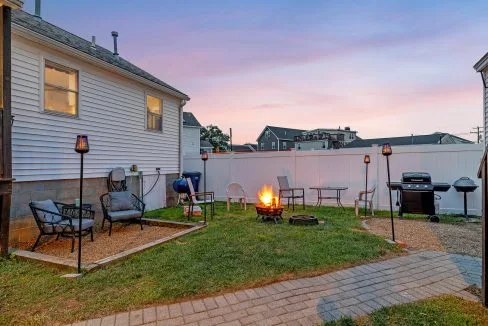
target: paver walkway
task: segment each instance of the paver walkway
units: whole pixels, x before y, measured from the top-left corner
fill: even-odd
[[[438,252],[420,252],[380,262],[363,265],[315,277],[286,281],[259,288],[249,289],[208,298],[136,310],[73,324],[77,326],[152,325],[190,325],[194,326],[213,325],[275,325],[279,324],[296,325],[314,325],[324,321],[337,319],[344,315],[354,317],[368,314],[379,308],[418,300],[443,294],[454,294],[472,300],[477,298],[462,289],[472,284],[481,285],[481,258]]]

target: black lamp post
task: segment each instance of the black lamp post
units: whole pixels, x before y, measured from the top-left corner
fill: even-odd
[[[78,273],[81,273],[81,242],[82,218],[83,196],[83,162],[84,154],[89,152],[88,135],[78,135],[75,146],[75,151],[81,154],[80,169],[80,189],[79,216],[79,220],[78,243]]]
[[[364,158],[364,162],[366,167],[365,186],[365,201],[364,205],[365,211],[364,209],[365,214],[364,216],[366,219],[367,215],[367,206],[368,200],[367,202],[368,190],[368,168],[370,161],[370,157],[369,155],[365,155]]]
[[[388,186],[389,195],[390,207],[390,212],[392,231],[392,240],[395,241],[394,223],[393,216],[392,196],[391,191],[390,172],[389,161],[389,157],[392,153],[392,151],[391,147],[389,143],[384,143],[382,149],[382,155],[386,157],[387,166]]]
[[[206,213],[207,209],[206,204],[206,200],[207,196],[206,191],[206,162],[208,159],[208,155],[207,151],[203,151],[201,155],[201,158],[203,162],[204,168],[204,223],[207,224],[207,217]]]

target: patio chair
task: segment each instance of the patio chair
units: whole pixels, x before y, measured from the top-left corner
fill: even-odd
[[[239,204],[242,209],[242,205],[244,205],[244,209],[247,210],[247,203],[246,194],[242,186],[238,183],[232,183],[227,186],[226,190],[227,198],[227,211],[230,211],[230,205],[232,200],[235,199],[239,201]]]
[[[189,200],[189,205],[188,220],[191,220],[190,219],[193,214],[193,210],[195,206],[204,205],[211,205],[211,215],[212,219],[215,211],[215,203],[214,192],[195,192],[192,182],[190,178],[186,178],[188,184],[189,192],[188,196]],[[204,200],[198,199],[198,196],[205,196],[207,200]]]
[[[145,210],[145,203],[135,195],[127,191],[123,191],[119,192],[110,192],[100,196],[100,200],[104,217],[102,223],[102,231],[106,220],[110,223],[109,230],[109,236],[111,236],[112,228],[112,224],[115,222],[129,222],[134,220],[138,220],[140,224],[141,230],[143,230],[142,220]]]
[[[365,202],[371,211],[372,216],[374,216],[373,201],[374,196],[376,188],[377,187],[374,187],[366,191],[360,191],[357,199],[355,199],[355,211],[356,217],[359,216],[359,211],[360,207],[364,207]],[[367,192],[368,196],[367,203],[365,196]]]
[[[45,200],[43,201],[33,201],[28,204],[32,212],[40,233],[36,241],[31,250],[34,251],[38,244],[42,236],[57,235],[56,240],[58,240],[60,236],[72,238],[71,251],[72,253],[74,250],[74,243],[80,229],[79,226],[79,215],[69,215],[64,213],[63,206],[72,206],[58,202],[55,202],[51,200]],[[93,242],[94,210],[82,209],[82,227],[81,225],[82,236],[90,235]],[[69,211],[74,211],[71,208]]]
[[[288,208],[290,205],[290,200],[292,200],[292,205],[294,211],[295,205],[295,199],[302,199],[302,204],[304,209],[305,208],[304,193],[304,188],[291,188],[289,185],[287,176],[278,176],[277,179],[278,179],[279,187],[279,202],[281,202],[281,199],[287,199],[288,203]]]

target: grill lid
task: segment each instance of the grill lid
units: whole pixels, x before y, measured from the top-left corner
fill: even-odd
[[[468,177],[462,177],[460,178],[454,182],[453,187],[458,191],[469,191],[467,192],[473,191],[478,187],[473,180]]]
[[[429,173],[423,172],[405,172],[403,173],[402,174],[402,183],[431,183],[431,177]]]

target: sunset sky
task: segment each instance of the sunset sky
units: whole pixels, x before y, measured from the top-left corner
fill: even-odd
[[[488,1],[393,1],[329,1],[175,1],[153,0],[123,1],[97,0],[74,1],[42,0],[42,18],[89,40],[96,34],[98,44],[112,50],[111,30],[119,31],[119,52],[121,56],[188,94],[192,99],[184,109],[194,113],[203,125],[214,124],[227,131],[229,127],[233,127],[234,143],[254,142],[265,125],[307,129],[351,126],[363,138],[431,133],[437,131],[450,132],[472,140],[476,138],[468,133],[471,128],[482,124],[482,81],[472,67],[488,50],[488,20],[483,16],[488,10]],[[24,9],[33,14],[35,0],[26,0]]]

